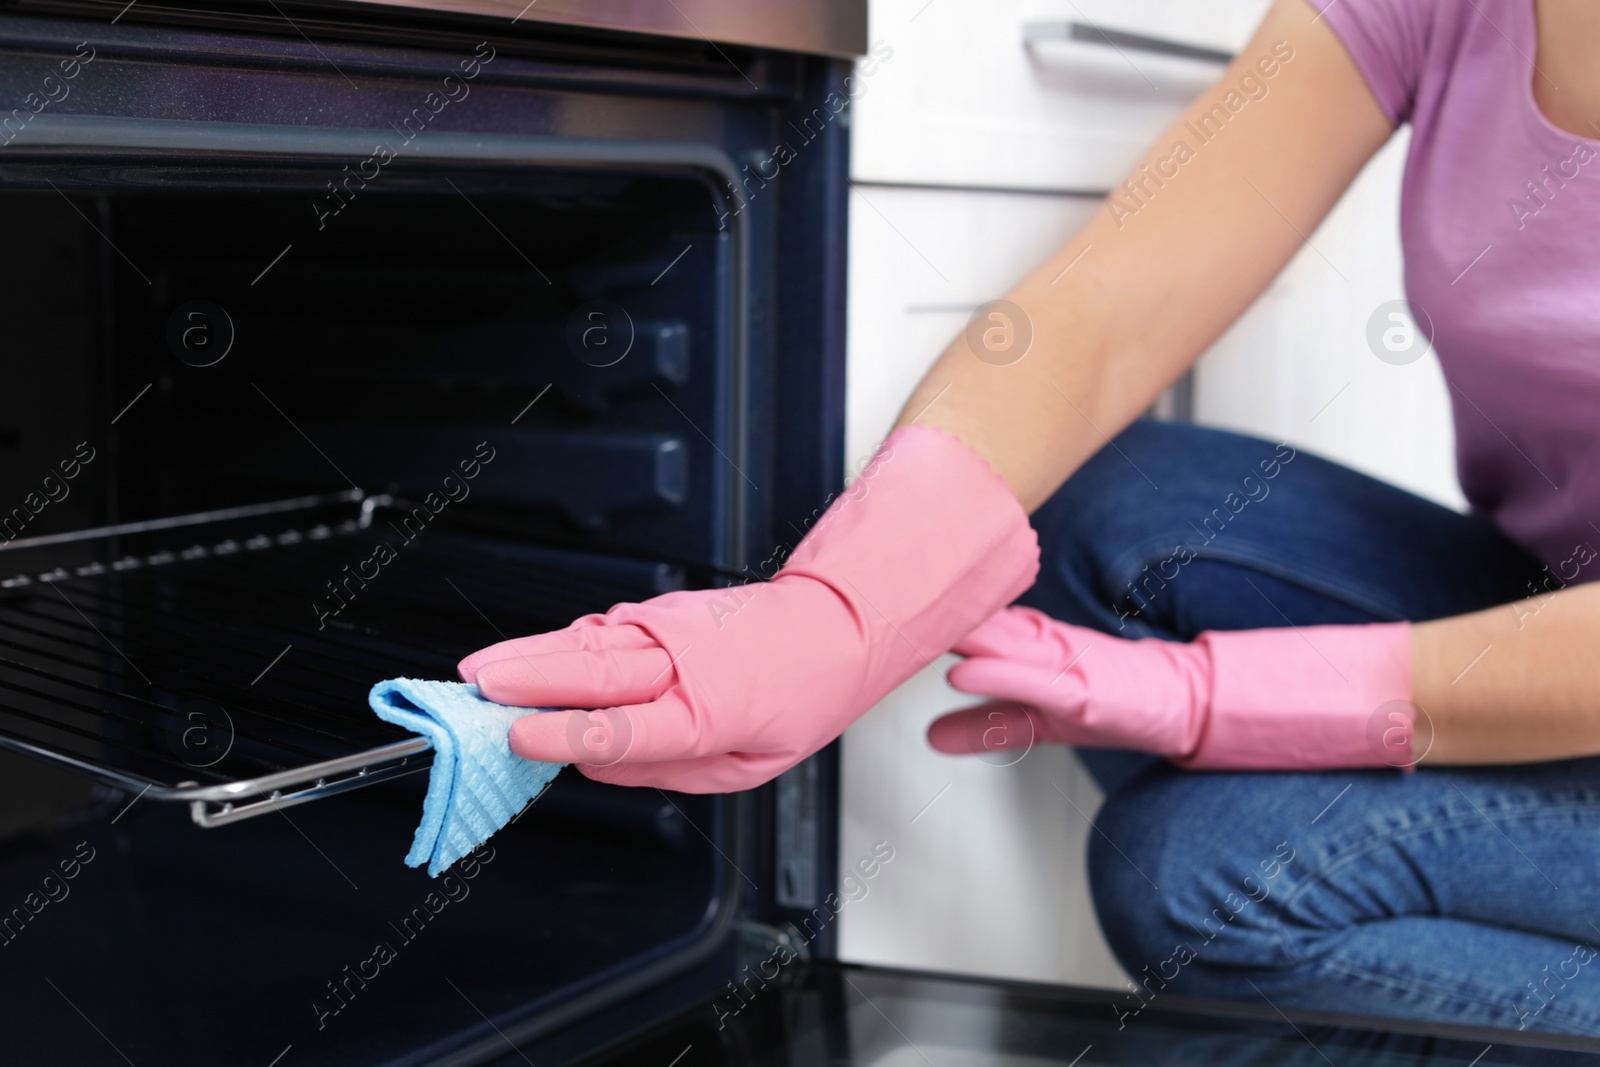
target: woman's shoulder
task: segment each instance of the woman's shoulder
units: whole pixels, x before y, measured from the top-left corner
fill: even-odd
[[[1325,19],[1347,49],[1388,117],[1397,125],[1411,119],[1419,93],[1427,81],[1446,82],[1466,51],[1462,43],[1473,35],[1475,21],[1488,33],[1510,33],[1511,27],[1498,31],[1498,25],[1517,22],[1514,3],[1530,4],[1533,0],[1308,0],[1320,19]]]

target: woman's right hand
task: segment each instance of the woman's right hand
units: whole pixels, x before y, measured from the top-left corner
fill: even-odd
[[[1027,588],[1037,571],[1038,542],[1012,492],[968,446],[941,431],[915,425],[894,432],[856,482],[825,512],[772,581],[725,589],[676,592],[580,619],[564,630],[491,645],[462,661],[459,674],[493,700],[510,705],[598,709],[537,714],[519,719],[510,732],[512,749],[527,758],[576,764],[590,778],[619,784],[650,785],[691,793],[747,789],[770,779],[826,745],[889,691]]]

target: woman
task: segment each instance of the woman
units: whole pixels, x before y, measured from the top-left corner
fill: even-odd
[[[1110,795],[1089,860],[1101,922],[1138,987],[1127,1012],[1162,991],[1487,1025],[1591,1033],[1600,1022],[1600,902],[1588,879],[1599,844],[1600,698],[1600,588],[1589,587],[1600,537],[1600,256],[1593,244],[1600,203],[1589,168],[1600,136],[1600,5],[1563,0],[1279,0],[1226,75],[1157,142],[1102,214],[1007,297],[1033,321],[1034,343],[1024,359],[1001,367],[955,341],[920,385],[872,464],[815,525],[770,583],[672,594],[474,653],[460,669],[496,701],[606,709],[530,716],[513,727],[513,747],[528,758],[578,762],[596,780],[692,791],[738,790],[766,781],[826,744],[893,687],[948,648],[965,655],[951,683],[995,701],[936,721],[931,742],[953,753],[1039,741],[1077,745]],[[1464,517],[1294,449],[1216,431],[1133,421],[1262,290],[1401,122],[1414,127],[1402,206],[1408,294],[1431,318],[1455,405],[1460,479],[1475,513]],[[1251,499],[1249,521],[1224,522]]]

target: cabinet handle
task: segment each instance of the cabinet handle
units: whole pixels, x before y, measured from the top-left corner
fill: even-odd
[[[1023,24],[1023,38],[1026,45],[1048,40],[1069,40],[1226,65],[1233,59],[1233,53],[1145,35],[1113,30],[1103,30],[1088,23],[1076,21],[1030,21]]]

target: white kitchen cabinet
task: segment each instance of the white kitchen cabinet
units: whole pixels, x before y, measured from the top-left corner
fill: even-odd
[[[1105,31],[1129,32],[1228,52],[1243,46],[1270,0],[881,0],[870,7],[870,37],[893,48],[893,56],[874,70],[855,106],[852,172],[858,181],[1043,190],[1103,191],[1115,184],[1144,148],[1221,69],[1214,63],[1155,54],[1134,48],[1066,40],[1025,41],[1025,25],[1078,23]]]
[[[896,858],[841,915],[841,954],[854,961],[1097,985],[1120,984],[1120,973],[1095,925],[1083,863],[1089,818],[1102,799],[1071,754],[1062,748],[1040,748],[1011,768],[939,754],[925,743],[925,727],[939,713],[976,702],[948,688],[942,675],[955,658],[943,657],[872,710],[845,735],[841,863],[852,863],[882,839],[896,848]],[[847,445],[853,468],[871,453],[923,372],[978,305],[1001,294],[1076,230],[1099,203],[1091,198],[872,187],[856,189],[852,196]]]

